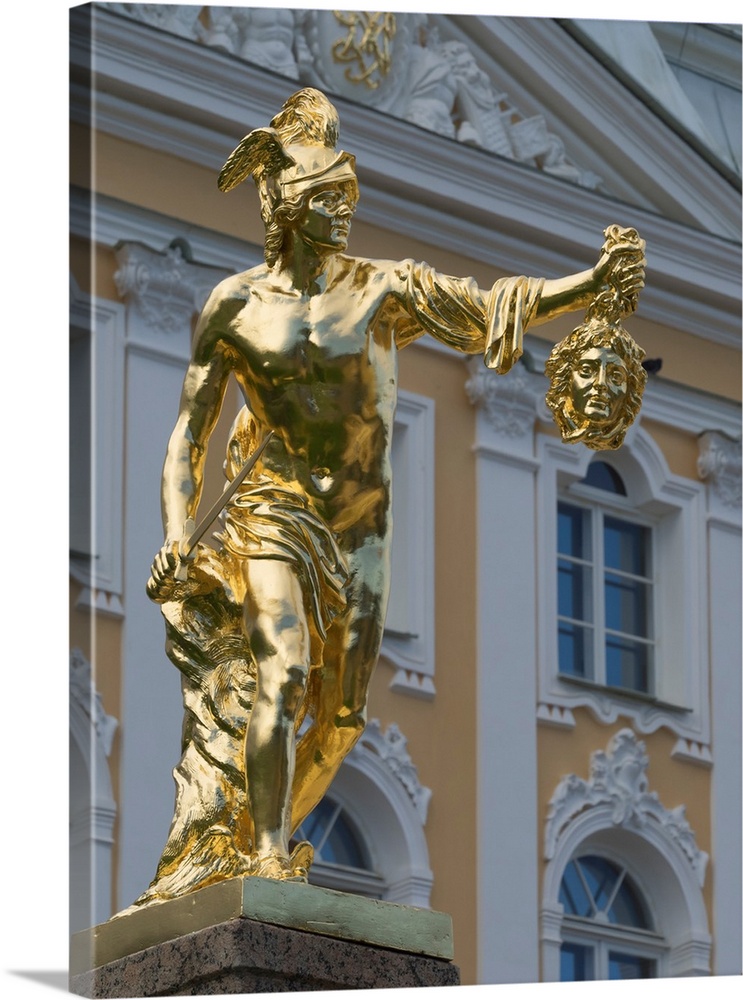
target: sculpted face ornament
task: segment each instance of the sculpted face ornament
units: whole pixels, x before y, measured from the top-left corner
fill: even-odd
[[[606,288],[597,294],[587,311],[585,321],[553,349],[545,367],[545,374],[551,379],[546,401],[566,442],[581,442],[595,450],[610,450],[620,447],[640,408],[647,375],[642,363],[645,353],[621,325],[620,317],[636,308],[637,296],[632,277],[617,269],[609,275]],[[630,246],[628,257],[644,260],[644,244],[635,231],[611,227],[606,232],[605,253],[611,253],[621,242]]]
[[[621,358],[610,350],[605,348],[592,348],[579,357],[576,369],[573,373],[572,399],[574,412],[598,424],[608,424],[614,419],[626,395],[627,387],[627,370]]]
[[[582,324],[554,348],[544,369],[551,382],[546,398],[564,440],[571,443],[581,442],[595,450],[617,449],[623,442],[626,433],[639,411],[647,374],[642,366],[644,352],[620,325],[594,319]]]

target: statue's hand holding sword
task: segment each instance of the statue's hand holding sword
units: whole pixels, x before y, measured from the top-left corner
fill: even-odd
[[[199,522],[197,525],[192,518],[187,518],[184,524],[182,536],[176,547],[176,552],[163,558],[162,549],[155,560],[147,587],[149,597],[162,600],[162,588],[172,569],[174,581],[182,583],[188,580],[188,565],[195,558],[196,547],[218,516],[238,490],[263,453],[274,433],[269,430],[234,478]]]

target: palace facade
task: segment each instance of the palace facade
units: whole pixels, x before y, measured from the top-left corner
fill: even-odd
[[[484,289],[502,275],[560,276],[593,266],[610,223],[636,227],[647,243],[647,286],[626,326],[647,352],[648,383],[640,416],[619,451],[601,452],[562,443],[546,406],[544,364],[551,347],[581,320],[574,314],[528,332],[523,360],[504,378],[426,337],[402,351],[394,443],[395,576],[385,639],[370,698],[370,724],[305,831],[318,849],[313,878],[324,885],[451,913],[457,959],[465,984],[741,973],[741,34],[739,26],[116,3],[98,3],[71,11],[71,375],[70,676],[72,931],[103,921],[135,900],[153,877],[171,820],[182,717],[179,677],[165,655],[162,615],[144,592],[150,564],[162,541],[158,488],[167,440],[174,425],[194,320],[214,284],[262,260],[263,229],[252,183],[223,196],[216,174],[243,134],[269,122],[289,94],[307,84],[326,91],[340,111],[342,147],[356,154],[361,194],[349,251],[364,257],[424,260],[446,274],[473,276]],[[240,404],[235,386],[212,441],[203,507],[220,492],[226,434]]]

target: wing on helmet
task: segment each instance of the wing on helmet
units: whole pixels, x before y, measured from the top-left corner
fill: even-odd
[[[272,175],[293,164],[294,160],[285,151],[275,129],[269,127],[254,130],[244,137],[236,148],[230,155],[221,170],[218,179],[218,186],[221,191],[228,192],[251,175],[257,178],[264,173]]]

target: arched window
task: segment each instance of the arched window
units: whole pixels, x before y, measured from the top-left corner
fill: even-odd
[[[308,840],[315,849],[315,859],[310,870],[310,881],[320,886],[424,908],[429,907],[433,879],[424,829],[431,792],[418,781],[417,770],[407,750],[407,741],[394,723],[383,732],[378,720],[371,719],[358,743],[343,762],[328,793],[296,831],[295,840]]]
[[[562,942],[560,950],[560,981],[653,978],[658,975],[658,959],[666,947],[662,936],[654,932],[652,919],[646,902],[627,869],[599,855],[588,854],[572,859],[565,870],[560,887],[559,900],[563,907]]]
[[[307,840],[312,844],[315,852],[309,879],[312,884],[377,898],[384,898],[386,887],[385,880],[373,870],[370,847],[346,809],[329,794],[318,805],[299,827],[295,835],[295,840]]]
[[[709,975],[711,941],[702,891],[708,857],[698,846],[681,805],[669,811],[648,787],[646,747],[629,728],[613,734],[606,749],[593,752],[590,777],[586,780],[573,773],[565,776],[557,785],[550,801],[545,829],[545,867],[541,913],[542,974],[545,981]]]

